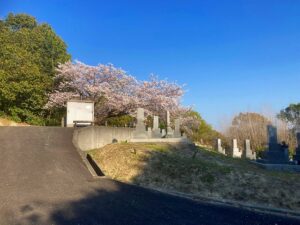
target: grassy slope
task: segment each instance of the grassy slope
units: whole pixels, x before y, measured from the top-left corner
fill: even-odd
[[[220,200],[231,200],[296,210],[300,211],[300,175],[296,174],[275,172],[267,171],[257,167],[245,160],[235,159],[202,149],[190,146],[183,145],[179,146],[167,144],[133,144],[126,143],[122,144],[114,144],[106,146],[102,149],[89,151],[98,163],[105,174],[113,179],[171,192],[180,192],[197,196],[211,197]]]

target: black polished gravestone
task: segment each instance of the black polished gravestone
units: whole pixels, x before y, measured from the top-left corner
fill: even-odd
[[[268,125],[267,129],[268,133],[269,147],[267,151],[265,152],[262,160],[257,160],[262,163],[273,164],[288,164],[290,163],[289,156],[289,151],[288,147],[284,142],[281,144],[278,143],[277,134],[277,128],[271,125]]]
[[[296,153],[293,157],[293,161],[294,160],[296,164],[300,165],[300,132],[297,132],[296,137],[297,135],[297,141],[298,147],[296,149]]]

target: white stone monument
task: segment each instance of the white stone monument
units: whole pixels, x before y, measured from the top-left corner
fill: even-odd
[[[217,139],[216,143],[216,147],[218,152],[225,155],[226,154],[225,150],[222,146],[222,142],[221,139]]]
[[[241,158],[242,156],[242,151],[239,150],[237,142],[237,139],[233,139],[232,144],[232,148],[233,146],[232,151],[232,157],[237,158]]]
[[[245,141],[244,153],[243,154],[244,158],[252,160],[255,160],[256,158],[256,154],[253,150],[252,152],[250,141],[251,140],[247,139]]]

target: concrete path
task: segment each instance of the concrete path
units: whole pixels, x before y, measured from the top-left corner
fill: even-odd
[[[64,128],[28,127],[0,127],[0,225],[23,224],[60,224],[65,225],[128,224],[176,224],[180,225],[205,224],[210,224],[214,225],[223,224],[233,225],[238,224],[256,225],[261,224],[272,225],[289,224],[293,225],[300,224],[300,220],[252,212],[235,208],[211,205],[206,203],[199,203],[184,199],[150,191],[145,189],[123,184],[107,179],[93,179],[72,144],[72,129]]]

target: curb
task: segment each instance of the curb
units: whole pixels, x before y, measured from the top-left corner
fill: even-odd
[[[300,212],[298,211],[291,210],[279,208],[264,206],[252,204],[249,204],[231,200],[220,200],[212,198],[206,197],[187,194],[174,192],[167,192],[172,195],[181,197],[194,200],[195,201],[201,201],[205,202],[224,206],[228,206],[232,207],[241,208],[253,211],[270,214],[295,218],[300,220]],[[168,193],[162,190],[156,190],[163,193]]]
[[[227,200],[220,200],[212,198],[200,196],[197,196],[192,194],[188,194],[177,192],[168,192],[164,190],[160,189],[151,188],[144,186],[133,184],[126,182],[117,181],[117,183],[118,182],[133,186],[146,189],[150,191],[158,192],[159,193],[171,195],[177,197],[183,198],[197,202],[201,202],[204,203],[217,205],[230,207],[246,209],[246,210],[259,212],[262,213],[275,215],[288,217],[298,219],[300,222],[300,212],[286,209],[271,207],[264,206],[251,204],[248,204],[235,201]],[[116,181],[110,178],[108,177],[104,177],[111,180]]]

